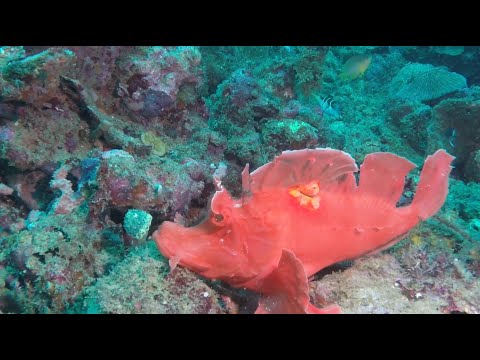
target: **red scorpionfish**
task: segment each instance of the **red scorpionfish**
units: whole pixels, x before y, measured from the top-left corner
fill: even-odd
[[[308,278],[322,269],[337,262],[353,259],[388,248],[407,236],[408,232],[420,222],[432,216],[442,207],[448,192],[449,175],[454,157],[442,149],[426,159],[413,201],[408,206],[396,207],[404,188],[405,177],[415,166],[411,161],[391,153],[374,153],[367,155],[361,167],[358,186],[354,174],[358,168],[353,158],[345,152],[328,148],[319,148],[294,151],[286,151],[250,174],[248,164],[242,173],[243,196],[236,200],[217,182],[218,190],[212,198],[208,217],[199,225],[186,228],[174,222],[163,222],[153,236],[161,253],[169,259],[172,269],[178,264],[209,278],[222,280],[235,287],[244,287],[262,294],[256,313],[339,313],[340,309],[336,304],[319,309],[309,302]]]

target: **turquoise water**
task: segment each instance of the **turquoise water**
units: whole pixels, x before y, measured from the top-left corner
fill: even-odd
[[[480,67],[480,47],[446,46],[398,46],[160,47],[5,47],[0,47],[0,313],[255,313],[258,304],[270,303],[265,312],[305,312],[308,302],[319,309],[336,303],[344,313],[480,313]],[[396,208],[408,208],[412,203],[425,159],[441,148],[454,157],[444,204],[440,187],[430,197],[441,209],[389,242],[389,247],[372,255],[377,246],[366,247],[354,258],[346,255],[349,249],[372,239],[368,231],[346,249],[334,250],[336,261],[310,275],[307,262],[296,244],[308,243],[313,255],[316,241],[325,242],[323,230],[314,242],[303,235],[307,220],[294,238],[282,235],[296,232],[292,214],[303,208],[323,214],[313,219],[326,229],[351,227],[351,231],[364,232],[364,220],[372,227],[386,227],[398,216],[387,212],[383,219],[351,220],[369,212],[355,207],[372,201],[372,207],[383,207],[382,181],[378,182],[379,191],[363,202],[354,198],[337,198],[345,217],[327,218],[333,211],[322,207],[331,181],[341,183],[346,176],[323,180],[320,169],[308,178],[312,164],[301,154],[271,179],[277,198],[267,207],[251,206],[259,187],[242,185],[242,173],[247,163],[251,173],[285,151],[330,148],[349,154],[360,167],[366,155],[387,151],[418,165],[406,177],[385,175],[385,182],[399,181],[403,191],[396,201]],[[211,202],[212,196],[222,188],[240,202]],[[181,244],[188,235],[189,242],[181,251],[161,249],[163,240]],[[171,233],[159,232],[155,242],[151,234],[174,221]],[[216,246],[202,251],[204,234]],[[301,301],[276,306],[293,294]],[[189,261],[185,252],[201,251],[199,257]],[[236,208],[249,209],[248,215],[234,216]],[[265,225],[269,229],[258,236],[252,233]],[[204,221],[213,221],[208,229],[196,226]],[[298,209],[285,205],[289,195]],[[281,269],[287,269],[274,279],[268,277]],[[335,244],[347,241],[343,232]],[[273,281],[272,289],[258,284]],[[390,175],[396,168],[386,164]],[[282,249],[292,252],[281,258]],[[322,262],[323,251],[314,260]]]

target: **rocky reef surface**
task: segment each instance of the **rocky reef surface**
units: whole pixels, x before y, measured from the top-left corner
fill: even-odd
[[[107,46],[103,47],[0,47],[0,313],[250,313],[256,308],[257,295],[207,280],[179,267],[170,273],[167,260],[159,253],[150,237],[162,221],[174,219],[186,225],[196,224],[205,216],[209,199],[215,191],[214,177],[237,196],[241,190],[240,173],[248,162],[252,171],[284,150],[323,147],[345,150],[360,162],[368,152],[390,151],[422,165],[424,158],[441,147],[456,157],[446,204],[438,215],[411,232],[408,238],[384,253],[324,269],[310,281],[312,302],[319,306],[336,301],[347,313],[480,313],[480,83],[478,47],[197,47],[127,47]],[[418,170],[409,177],[401,203],[410,202],[418,179]]]

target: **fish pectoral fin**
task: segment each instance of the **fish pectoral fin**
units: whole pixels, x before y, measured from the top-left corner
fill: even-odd
[[[180,256],[174,256],[169,259],[169,261],[170,273],[174,271],[181,259]]]
[[[335,305],[322,309],[317,308],[310,303],[308,281],[303,265],[291,250],[283,249],[281,258],[276,269],[264,279],[260,290],[263,295],[260,300],[259,305],[255,313],[260,314],[325,314],[340,313],[340,308]]]

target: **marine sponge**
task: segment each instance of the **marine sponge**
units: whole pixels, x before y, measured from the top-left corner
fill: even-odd
[[[437,67],[427,64],[411,63],[404,66],[394,78],[391,83],[390,92],[391,96],[413,101],[425,101],[435,99],[447,94],[467,87],[467,83],[465,77],[460,74],[450,71],[443,67]]]

